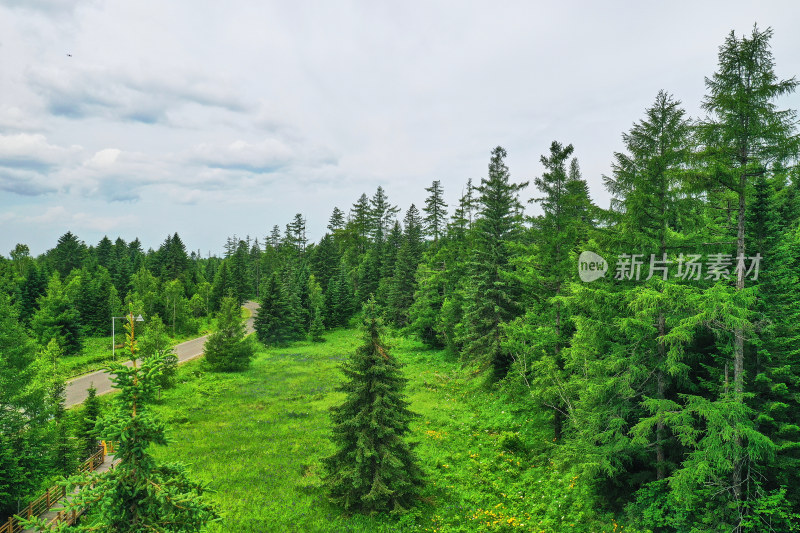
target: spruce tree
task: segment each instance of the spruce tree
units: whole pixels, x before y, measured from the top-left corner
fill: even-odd
[[[211,290],[209,302],[211,310],[215,312],[219,310],[223,298],[232,295],[234,290],[234,286],[229,269],[227,261],[223,261],[219,269],[217,270]]]
[[[80,459],[84,459],[90,456],[96,452],[98,448],[98,438],[96,428],[97,421],[101,414],[99,401],[96,394],[98,390],[92,386],[87,391],[87,396],[83,403],[83,409],[78,438],[80,439]]]
[[[67,276],[74,269],[80,269],[83,265],[87,251],[86,246],[77,236],[68,231],[58,239],[57,246],[48,252],[48,256],[51,258],[54,270],[58,272],[62,278]]]
[[[206,499],[204,486],[192,481],[187,474],[184,466],[176,463],[160,464],[149,451],[152,445],[166,445],[165,424],[151,408],[159,389],[156,378],[164,361],[156,356],[137,362],[138,349],[133,334],[133,314],[127,325],[127,347],[131,357],[131,367],[113,362],[109,367],[114,385],[120,391],[113,399],[112,411],[99,422],[98,429],[101,436],[116,443],[115,458],[119,461],[111,471],[101,474],[91,472],[79,474],[68,479],[66,483],[68,492],[77,486],[80,490],[65,506],[67,512],[91,504],[93,511],[73,527],[62,523],[53,530],[60,532],[105,531],[111,533],[138,533],[146,531],[180,532],[200,531],[211,521],[217,518],[217,511]],[[41,531],[50,531],[45,521],[40,519],[29,521]]]
[[[46,294],[38,300],[39,308],[34,314],[31,320],[31,327],[40,345],[46,345],[51,339],[55,339],[64,351],[64,354],[68,356],[77,354],[82,348],[83,335],[79,315],[67,293],[66,289],[60,280],[58,274],[54,274],[49,281]]]
[[[326,469],[325,482],[331,501],[350,511],[369,512],[400,511],[409,507],[422,482],[422,474],[415,455],[405,439],[414,413],[410,412],[403,391],[406,380],[402,375],[400,366],[382,341],[383,327],[374,299],[370,299],[363,307],[364,316],[362,324],[363,343],[341,368],[347,380],[337,389],[347,395],[343,404],[332,408],[332,440],[337,452],[323,460]]]
[[[308,338],[313,342],[320,342],[324,340],[322,336],[324,329],[323,316],[324,318],[324,297],[319,282],[318,284],[313,274],[309,276],[308,285],[309,304],[310,314],[310,322],[308,330]]]
[[[254,326],[258,340],[266,345],[283,345],[294,337],[294,326],[288,321],[292,316],[282,283],[278,279],[277,273],[273,273],[266,285],[259,310],[254,320]]]
[[[413,301],[416,284],[416,272],[422,257],[422,223],[417,208],[412,204],[409,208],[404,219],[404,230],[403,241],[398,254],[387,303],[387,312],[394,326],[402,327],[408,324],[409,317],[408,313]]]
[[[433,238],[434,243],[437,243],[445,231],[447,216],[447,205],[444,201],[443,196],[443,191],[440,180],[434,180],[431,186],[424,189],[430,194],[426,200],[423,210],[425,213],[424,221],[425,225],[425,234]]]
[[[705,79],[708,93],[703,102],[703,108],[709,115],[698,125],[698,138],[701,144],[700,158],[704,165],[707,188],[713,192],[722,191],[718,197],[725,202],[732,202],[735,207],[735,258],[746,258],[753,247],[747,247],[747,206],[755,179],[763,174],[772,172],[783,163],[797,155],[799,139],[795,134],[797,116],[794,110],[777,110],[776,98],[793,93],[798,83],[795,79],[781,80],[777,78],[769,42],[772,36],[772,29],[761,31],[754,26],[751,35],[739,38],[732,31],[720,48],[718,70],[712,77]],[[745,360],[747,352],[751,352],[746,345],[744,330],[740,327],[734,332],[733,367],[733,390],[739,401],[743,403],[746,390],[746,368],[752,368],[751,362]],[[742,484],[747,453],[743,448],[746,444],[739,439],[739,447],[733,460],[731,483],[734,502],[743,501]],[[745,290],[745,269],[736,269],[736,291]]]
[[[474,245],[465,300],[463,338],[465,355],[491,367],[495,377],[504,377],[511,362],[511,357],[503,347],[501,325],[517,316],[521,311],[519,303],[519,287],[506,274],[510,269],[511,244],[518,241],[522,228],[522,208],[518,196],[519,191],[527,186],[527,182],[516,184],[511,182],[509,173],[505,163],[506,151],[501,147],[496,147],[492,152],[488,175],[475,189],[478,193],[479,215],[474,226]]]
[[[50,468],[49,455],[49,423],[53,414],[48,401],[48,382],[39,378],[37,365],[35,345],[19,322],[17,316],[6,295],[0,290],[0,448],[0,515],[9,516],[17,510],[17,499],[27,498],[32,490],[36,489]]]
[[[245,330],[244,321],[241,316],[241,308],[231,296],[222,299],[221,307],[217,319],[217,329],[211,334],[206,342],[204,349],[206,360],[213,369],[219,371],[241,371],[247,369],[253,356],[253,346],[245,336]]]
[[[345,223],[344,214],[338,207],[334,207],[333,211],[329,220],[327,228],[331,233],[335,233],[336,231],[341,230],[345,227]]]

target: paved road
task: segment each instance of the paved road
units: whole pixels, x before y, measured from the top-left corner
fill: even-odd
[[[66,393],[66,406],[69,407],[83,402],[88,395],[87,390],[93,386],[97,389],[97,394],[101,395],[109,392],[113,389],[109,373],[101,370],[75,378],[67,382]],[[202,355],[207,336],[194,339],[184,342],[175,346],[175,352],[180,363]],[[245,303],[244,307],[248,308],[252,313],[251,317],[246,321],[247,332],[251,334],[254,330],[253,325],[253,317],[258,307],[257,303],[249,301]],[[123,364],[130,367],[132,362],[128,361]]]

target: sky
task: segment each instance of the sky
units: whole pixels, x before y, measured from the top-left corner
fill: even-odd
[[[7,256],[17,243],[27,244],[34,256],[54,247],[59,236],[70,230],[90,246],[105,236],[141,240],[145,249],[158,247],[169,234],[178,232],[189,250],[220,255],[227,236],[264,238],[275,224],[283,228],[297,212],[306,216],[309,239],[320,239],[334,205],[347,212],[360,195],[383,186],[391,202],[405,210],[412,202],[421,208],[432,180],[440,180],[451,212],[470,177],[476,183],[486,176],[492,148],[504,146],[512,181],[531,181],[521,199],[534,197],[533,179],[543,173],[539,159],[554,140],[572,144],[595,203],[608,207],[602,176],[609,173],[614,151],[623,150],[621,135],[641,119],[661,88],[681,100],[690,117],[703,117],[704,79],[716,70],[718,49],[730,31],[747,35],[755,25],[773,28],[772,48],[779,78],[800,77],[800,8],[792,1],[642,2],[389,1],[121,0],[0,0],[0,255]],[[800,98],[796,93],[779,102],[782,107],[800,108]]]

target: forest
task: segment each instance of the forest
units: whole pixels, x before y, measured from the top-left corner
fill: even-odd
[[[70,476],[99,436],[97,406],[64,409],[64,380],[91,367],[91,354],[103,346],[100,364],[110,363],[109,342],[135,350],[118,322],[118,339],[111,339],[112,316],[144,315],[139,354],[162,362],[170,344],[208,332],[227,331],[205,355],[222,376],[248,369],[267,347],[285,351],[299,342],[324,351],[343,332],[360,326],[359,341],[341,367],[343,402],[330,413],[331,454],[315,461],[321,471],[319,488],[342,516],[387,512],[384,527],[423,507],[438,508],[427,490],[439,476],[407,440],[426,419],[403,396],[409,369],[420,369],[393,356],[412,340],[456,372],[466,369],[471,395],[503,399],[513,420],[508,427],[493,427],[507,454],[549,463],[548,487],[535,489],[564,507],[514,503],[518,512],[539,513],[526,521],[445,523],[434,530],[414,517],[397,531],[622,531],[685,532],[800,531],[800,303],[800,141],[795,110],[781,108],[780,100],[796,91],[797,79],[778,79],[770,47],[771,31],[756,28],[744,37],[731,33],[720,46],[716,71],[707,75],[702,117],[689,117],[678,98],[664,89],[622,135],[623,151],[611,155],[611,172],[602,179],[613,200],[607,209],[594,204],[580,167],[577,148],[562,139],[541,150],[542,173],[528,182],[513,178],[502,146],[491,150],[485,178],[451,186],[464,190],[456,205],[446,205],[442,181],[433,180],[418,204],[399,210],[383,187],[331,212],[324,237],[310,241],[303,213],[259,238],[230,236],[221,258],[188,251],[179,234],[170,234],[157,249],[106,237],[93,246],[67,231],[48,252],[35,257],[20,243],[0,265],[0,521],[60,476]],[[197,531],[216,514],[202,505],[204,491],[185,480],[182,486],[197,506],[185,526],[164,526],[160,531]],[[259,303],[253,342],[244,338],[238,307],[250,299]],[[176,386],[174,361],[160,384],[148,393],[155,405],[165,402],[155,388]],[[173,474],[193,477],[202,463]],[[109,531],[146,531],[116,524]],[[531,442],[533,434],[547,438],[545,444]],[[381,388],[380,402],[369,390]]]

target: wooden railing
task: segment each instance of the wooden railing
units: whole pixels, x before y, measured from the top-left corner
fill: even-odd
[[[20,533],[24,529],[18,517],[22,517],[26,519],[37,517],[50,510],[53,506],[66,497],[66,488],[62,486],[55,486],[50,488],[43,494],[31,502],[16,515],[10,518],[0,526],[0,533]],[[113,454],[115,449],[114,443],[103,441],[97,451],[80,465],[78,469],[79,473],[93,471],[103,464],[106,454]],[[76,521],[79,514],[74,511],[70,512],[60,511],[57,516],[49,522],[50,526],[63,522],[67,522],[71,525]]]

